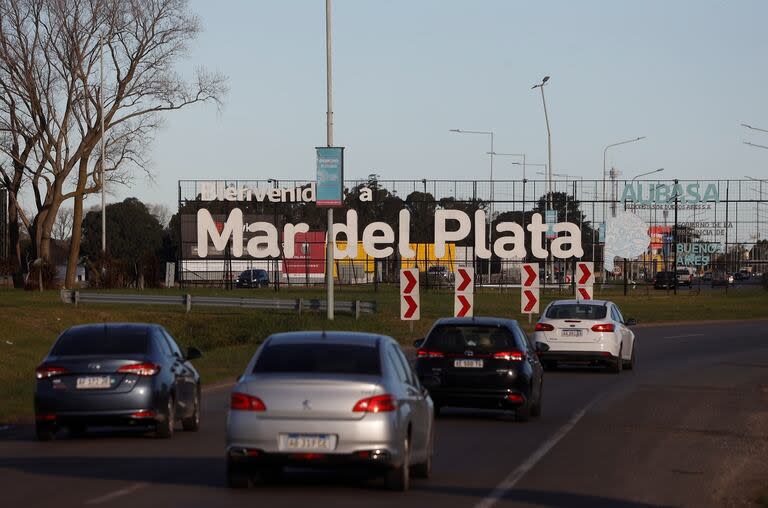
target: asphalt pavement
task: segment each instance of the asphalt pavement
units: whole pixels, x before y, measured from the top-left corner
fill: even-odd
[[[172,440],[159,440],[137,432],[94,432],[81,437],[62,437],[50,443],[36,442],[31,427],[0,431],[0,489],[4,507],[135,506],[232,507],[257,503],[261,506],[365,507],[388,506],[452,507],[573,506],[635,508],[658,506],[742,506],[768,486],[768,327],[768,320],[735,323],[642,327],[637,328],[638,369],[616,375],[601,370],[577,368],[545,373],[543,417],[524,423],[515,422],[511,414],[448,409],[437,421],[436,452],[432,479],[412,481],[409,493],[385,491],[381,481],[367,479],[357,471],[325,472],[290,470],[279,483],[236,492],[224,486],[224,433],[229,391],[227,386],[205,392],[200,433],[178,432]]]

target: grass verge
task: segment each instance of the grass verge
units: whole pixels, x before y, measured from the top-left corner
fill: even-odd
[[[26,292],[11,290],[0,291],[0,424],[32,420],[33,371],[62,331],[75,324],[110,321],[155,322],[164,325],[183,347],[194,345],[204,350],[204,357],[194,362],[206,383],[235,378],[242,370],[261,341],[272,333],[283,331],[333,329],[367,331],[390,335],[404,343],[423,336],[436,318],[453,313],[453,295],[451,290],[422,291],[421,320],[415,323],[411,333],[408,322],[399,321],[399,294],[395,288],[387,287],[375,292],[369,287],[345,287],[336,292],[339,300],[377,300],[379,311],[376,315],[365,315],[359,320],[339,314],[331,326],[321,313],[280,313],[265,311],[194,307],[188,315],[182,307],[138,305],[82,305],[78,307],[61,303],[58,292]],[[768,318],[768,293],[761,289],[724,292],[682,292],[676,296],[662,292],[644,292],[630,295],[598,293],[596,297],[613,299],[621,306],[625,317],[634,317],[642,323],[658,322],[761,318]],[[503,290],[479,290],[475,297],[476,315],[495,315],[519,319],[528,329],[527,318],[521,315],[519,289]],[[275,298],[323,298],[323,289],[292,288],[276,293],[270,289],[236,291],[235,295]],[[234,295],[229,290],[191,290],[192,295]],[[543,296],[542,308],[549,300],[571,296],[553,291]]]

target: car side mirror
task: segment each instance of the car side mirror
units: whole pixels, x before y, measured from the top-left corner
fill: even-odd
[[[198,349],[194,347],[189,347],[186,354],[185,359],[186,361],[198,359],[202,357],[202,352]]]
[[[634,318],[628,318],[625,323],[626,326],[633,326],[638,324],[637,320]]]
[[[424,344],[425,340],[426,339],[422,338],[417,340],[416,339],[413,343],[413,346],[418,349],[419,348]]]
[[[546,352],[550,350],[550,346],[548,344],[540,342],[536,342],[535,345],[535,349],[537,353],[541,353]]]

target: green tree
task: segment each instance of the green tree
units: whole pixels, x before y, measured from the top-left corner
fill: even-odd
[[[123,202],[111,204],[106,207],[106,218],[107,233],[106,237],[108,256],[111,264],[117,266],[116,261],[124,268],[128,285],[139,287],[143,285],[144,274],[148,271],[155,271],[158,260],[157,256],[163,245],[163,228],[155,216],[150,213],[146,205],[136,198],[127,198]],[[97,210],[87,212],[82,224],[82,235],[81,254],[94,263],[102,259],[101,252],[101,213]],[[147,281],[151,284],[155,281]]]

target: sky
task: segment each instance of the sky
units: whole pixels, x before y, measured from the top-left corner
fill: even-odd
[[[541,96],[530,88],[546,75],[552,76],[545,90],[552,132],[553,171],[595,180],[601,178],[605,145],[643,135],[648,139],[608,150],[608,163],[628,178],[663,166],[665,179],[768,177],[768,151],[742,144],[744,140],[768,146],[768,135],[743,128],[741,122],[768,130],[768,30],[768,1],[649,1],[383,0],[333,0],[333,91],[336,146],[345,146],[345,172],[348,179],[363,178],[374,172],[384,179],[488,179],[489,137],[449,133],[449,129],[494,130],[495,152],[526,153],[528,163],[546,163],[547,142]],[[325,145],[325,4],[323,0],[221,1],[191,0],[190,9],[199,15],[204,31],[190,46],[188,59],[178,63],[182,76],[201,66],[228,75],[230,91],[222,108],[203,104],[167,114],[150,150],[152,179],[137,173],[132,186],[114,189],[109,202],[135,195],[147,203],[161,203],[176,209],[178,179],[314,179],[316,146]],[[510,158],[496,158],[494,179],[520,179],[521,171]]]

